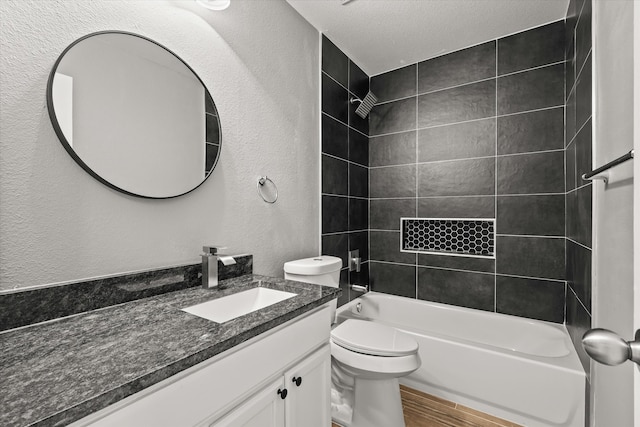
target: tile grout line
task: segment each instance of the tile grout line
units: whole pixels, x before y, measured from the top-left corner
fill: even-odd
[[[538,112],[560,108],[564,108],[566,104],[562,104],[558,105],[554,105],[546,107],[503,114],[484,117],[455,122],[451,122],[422,127],[417,127],[417,123],[415,129],[411,128],[398,131],[384,133],[372,135],[369,136],[373,138],[392,135],[414,131],[417,131],[429,129],[455,125],[468,123],[491,119],[498,119],[518,115]],[[342,123],[341,121],[329,115],[329,116]],[[322,113],[328,115],[325,111]]]
[[[419,91],[417,83],[416,86],[416,90],[415,94],[383,101],[375,104],[377,106],[404,100],[414,97],[418,97],[448,90],[485,82],[528,72],[559,65],[565,63],[565,61],[558,61],[526,69],[500,75],[498,74],[497,59],[496,55],[496,60],[495,75],[490,77],[467,82],[455,85],[422,92]],[[418,80],[418,67],[416,67],[416,77],[417,75],[416,83]],[[414,64],[404,66],[407,67],[414,66]],[[498,48],[496,42],[496,54]],[[397,70],[404,68],[403,66]]]
[[[562,192],[555,193],[526,193],[504,194],[500,194],[496,195],[492,194],[463,195],[450,195],[428,196],[422,196],[416,198],[418,199],[434,199],[455,198],[500,197],[520,197],[543,196],[563,196],[566,194]],[[370,200],[380,201],[385,200],[408,200],[413,199],[413,196],[401,196],[397,197],[370,197]],[[579,188],[583,188],[591,184],[588,184]],[[334,195],[332,194],[325,194],[328,195]],[[356,198],[358,197],[350,196]]]
[[[587,309],[582,300],[578,296],[572,286],[569,285],[567,281],[567,286],[568,288],[573,294],[575,298],[589,316],[590,317],[592,317],[592,313]]]
[[[351,128],[350,101],[350,97],[351,97],[349,89],[347,87],[347,124],[348,128]],[[347,203],[347,229],[351,231],[351,199],[348,198]],[[351,168],[349,162],[347,165],[347,194],[351,196],[351,181],[350,177],[351,173]],[[350,268],[347,272],[347,287],[349,290],[348,298],[350,298],[350,285],[352,282]],[[350,132],[347,131],[347,157],[351,158],[350,143]],[[347,86],[350,82],[350,60],[347,56]],[[349,257],[349,251],[351,250],[349,237],[347,237],[347,260]]]
[[[419,108],[418,95],[415,98],[415,125],[416,129],[415,134],[415,196],[415,212],[416,218],[419,214],[418,204],[419,190],[419,184],[418,167],[417,165],[419,161],[419,143],[418,132],[417,130],[419,126]],[[415,298],[418,299],[419,282],[418,269],[415,267]],[[419,90],[419,81],[418,64],[416,64],[416,94]],[[403,237],[402,230],[400,230],[400,246],[402,247],[404,242]],[[418,260],[419,255],[416,252],[414,261],[417,266]]]
[[[545,281],[564,284],[567,280],[561,279],[518,275],[506,273],[492,272],[485,272],[474,270],[468,270],[443,267],[420,264],[412,264],[400,262],[369,259],[370,263],[386,264],[420,268],[426,268],[442,270],[447,270],[473,273],[494,275],[502,277],[508,277],[534,280]],[[439,256],[438,254],[433,256]]]
[[[374,166],[369,166],[370,169],[380,169],[394,167],[413,166],[442,163],[473,160],[509,157],[551,153],[560,153],[566,150],[562,148],[558,149],[544,150],[528,152],[495,155],[491,155],[472,157],[467,157],[451,159],[436,160],[421,162],[406,163],[402,164],[397,164]]]
[[[347,163],[355,165],[361,167],[365,168],[368,167],[364,165],[335,155],[329,153],[323,152],[321,152],[321,154],[335,159],[343,161]],[[347,146],[349,146],[349,142],[350,138],[348,136],[347,138]]]
[[[368,135],[367,135],[358,129],[350,126],[346,123],[324,111],[320,112],[324,115],[345,126],[350,130],[353,130],[359,133],[364,136],[368,137]]]
[[[494,298],[493,311],[497,313],[497,276],[495,272],[497,269],[498,257],[497,250],[498,246],[497,237],[498,237],[496,233],[498,228],[497,220],[498,212],[498,163],[497,159],[498,153],[498,126],[497,122],[498,120],[496,117],[495,134],[495,153],[496,159],[494,163],[494,255],[495,259],[493,279],[494,277]],[[495,48],[495,71],[496,75],[495,96],[495,114],[497,117],[498,111],[498,82],[497,78],[498,74],[498,43],[496,39]]]

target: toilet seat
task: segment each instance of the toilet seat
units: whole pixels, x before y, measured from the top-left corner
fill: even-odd
[[[334,343],[348,350],[366,355],[389,357],[396,357],[409,356],[417,353],[418,349],[418,343],[410,336],[394,328],[374,322],[354,319],[348,319],[331,331],[331,338]]]

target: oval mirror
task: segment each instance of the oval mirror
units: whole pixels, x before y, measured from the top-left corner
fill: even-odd
[[[59,57],[49,76],[47,91],[47,106],[52,123],[62,144],[79,165],[95,178],[112,188],[130,195],[149,198],[171,198],[188,193],[203,183],[212,172],[220,155],[221,131],[217,110],[209,92],[201,80],[189,66],[170,50],[145,37],[125,32],[107,31],[87,35],[75,41]]]

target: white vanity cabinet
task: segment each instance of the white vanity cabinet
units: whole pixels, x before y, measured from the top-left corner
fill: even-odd
[[[129,397],[71,424],[74,427],[130,427],[151,426],[158,427],[279,426],[330,427],[330,352],[329,348],[330,320],[330,307],[325,305],[270,330]],[[287,388],[287,395],[283,400],[278,391]]]
[[[331,425],[330,408],[330,347],[326,345],[286,371],[283,377],[265,387],[222,419],[211,424],[211,427],[327,427]]]

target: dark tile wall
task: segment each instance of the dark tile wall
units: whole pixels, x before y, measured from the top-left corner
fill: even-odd
[[[567,30],[565,43],[566,65],[566,122],[565,145],[566,183],[566,276],[568,285],[566,303],[566,325],[589,380],[590,376],[589,358],[581,347],[581,337],[591,326],[591,302],[592,214],[592,185],[590,181],[583,181],[581,175],[592,170],[592,114],[591,23],[592,7],[591,0],[571,0],[567,14]]]
[[[380,101],[369,116],[370,280],[373,290],[392,294],[561,323],[565,320],[566,271],[565,218],[565,90],[565,22],[560,21],[372,77],[370,85]],[[496,218],[496,259],[400,253],[400,218],[404,216],[447,218]]]
[[[322,36],[322,214],[322,254],[342,257],[343,263],[340,279],[340,285],[343,292],[337,304],[342,305],[358,294],[350,295],[348,284],[368,284],[369,271],[369,167],[369,121],[354,114],[358,104],[349,102],[351,97],[364,98],[369,89],[369,77],[335,45],[327,37]],[[363,264],[359,273],[348,271],[348,251],[359,249]]]

